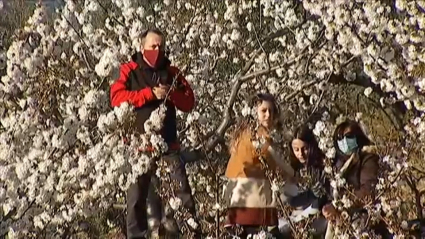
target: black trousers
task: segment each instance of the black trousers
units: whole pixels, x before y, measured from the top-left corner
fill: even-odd
[[[155,168],[149,172],[140,176],[139,177],[136,183],[130,186],[127,192],[127,238],[132,239],[147,238],[149,233],[148,222],[148,218],[154,219],[160,222],[163,216],[162,213],[162,203],[158,195],[152,187],[159,185],[155,178]],[[170,153],[163,156],[162,159],[168,162],[171,168],[171,180],[180,182],[180,186],[175,190],[176,196],[180,198],[182,202],[182,206],[186,208],[195,217],[196,215],[195,204],[193,199],[188,181],[184,163],[181,159],[179,153]],[[150,207],[148,213],[148,202]]]

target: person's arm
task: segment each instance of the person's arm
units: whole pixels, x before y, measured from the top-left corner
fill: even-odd
[[[267,150],[269,152],[273,159],[279,167],[281,169],[285,172],[286,175],[285,176],[290,182],[295,183],[296,181],[294,175],[295,177],[295,172],[291,165],[285,162],[285,161],[274,148],[270,145]]]
[[[175,67],[170,67],[170,71],[173,77],[173,80],[176,80],[175,85],[176,86],[171,90],[169,98],[172,103],[176,106],[176,108],[184,112],[190,112],[194,107],[195,103],[195,99],[193,91],[190,85],[179,70]]]
[[[379,156],[375,154],[366,154],[363,159],[360,171],[360,188],[354,191],[354,195],[359,199],[355,201],[353,206],[344,210],[350,215],[354,212],[363,207],[362,200],[372,196],[374,191],[374,188],[376,184],[378,179],[379,162]]]
[[[132,64],[136,63],[128,63],[121,65],[119,78],[111,85],[110,92],[110,96],[111,106],[114,107],[120,106],[124,102],[128,102],[137,108],[143,106],[147,102],[155,99],[154,95],[151,88],[147,87],[137,91],[131,91],[127,89],[126,83],[129,79],[129,75],[132,69]]]
[[[360,199],[364,199],[373,195],[374,189],[375,186],[378,180],[378,174],[379,166],[378,162],[379,160],[379,156],[375,154],[366,154],[363,159],[362,165],[360,170],[360,188],[354,191],[354,194]]]

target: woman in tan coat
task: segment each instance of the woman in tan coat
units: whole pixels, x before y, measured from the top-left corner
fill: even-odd
[[[279,166],[291,177],[294,175],[293,169],[280,158],[278,158],[273,146],[272,133],[277,123],[278,107],[273,96],[269,94],[257,94],[251,103],[254,109],[253,116],[257,119],[252,122],[247,119],[241,123],[234,132],[230,148],[231,157],[228,163],[225,175],[228,179],[228,183],[224,193],[224,197],[227,201],[227,219],[226,226],[229,230],[239,228],[237,231],[243,231],[238,235],[242,238],[249,234],[255,233],[264,229],[273,234],[278,233],[277,227],[278,223],[277,198],[273,192],[269,178],[267,177],[265,167],[273,171]]]
[[[391,238],[385,224],[382,221],[373,226],[369,225],[369,217],[366,209],[364,209],[365,203],[373,202],[375,199],[375,186],[378,181],[379,167],[379,156],[373,151],[372,143],[363,131],[360,125],[356,121],[347,120],[337,126],[334,135],[334,143],[337,154],[334,160],[336,173],[340,174],[346,181],[347,185],[354,189],[352,193],[355,197],[352,207],[344,210],[352,218],[356,218],[357,222],[362,222],[358,228],[359,231],[366,232],[370,229],[383,238]],[[338,220],[342,213],[335,208],[331,202],[322,208],[322,214],[328,220],[333,221]],[[332,225],[328,223],[328,228],[326,234],[326,238],[334,237]],[[345,190],[341,190],[340,194],[347,193]]]

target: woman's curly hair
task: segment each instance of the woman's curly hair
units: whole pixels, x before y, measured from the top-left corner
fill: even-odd
[[[236,126],[231,135],[230,152],[232,152],[237,146],[239,142],[241,135],[247,131],[252,129],[256,122],[254,116],[253,118],[252,114],[246,118],[244,118],[237,123]],[[252,97],[249,101],[249,105],[251,109],[253,109],[264,101],[272,103],[273,107],[273,117],[276,121],[280,113],[280,110],[275,98],[272,94],[266,93],[259,93]],[[276,124],[277,129],[281,128],[281,124],[278,120]]]

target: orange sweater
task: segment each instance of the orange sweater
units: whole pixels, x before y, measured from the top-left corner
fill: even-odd
[[[262,167],[259,156],[254,147],[251,140],[251,134],[250,130],[245,130],[240,136],[237,144],[232,150],[230,159],[228,163],[225,175],[229,181],[224,194],[225,199],[231,200],[227,202],[228,212],[227,224],[232,224],[258,226],[274,226],[278,224],[276,201],[269,182]],[[259,128],[258,135],[266,137],[266,142],[261,149],[261,154],[271,170],[276,169],[276,164],[273,158],[268,151],[268,149],[272,142],[264,128]]]

